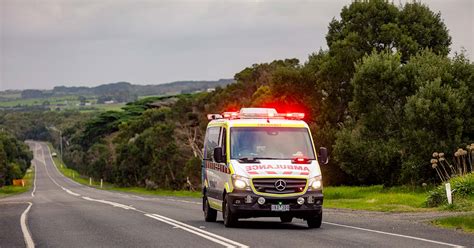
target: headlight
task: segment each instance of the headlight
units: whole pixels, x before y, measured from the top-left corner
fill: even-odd
[[[317,180],[312,183],[312,187],[313,189],[317,189],[321,188],[322,184],[321,181]]]
[[[248,178],[240,176],[234,174],[233,176],[232,174],[233,183],[234,187],[238,189],[243,189],[250,190],[250,180]]]
[[[237,179],[234,181],[234,186],[237,188],[242,189],[246,187],[247,186],[246,184],[243,180]]]
[[[318,177],[311,178],[309,182],[310,184],[310,188],[314,190],[317,190],[322,189],[322,180],[321,176],[316,176]]]

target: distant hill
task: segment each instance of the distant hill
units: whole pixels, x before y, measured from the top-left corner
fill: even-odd
[[[209,90],[218,87],[223,87],[235,81],[232,79],[221,79],[216,81],[178,81],[169,83],[152,85],[137,85],[126,82],[120,82],[100,85],[93,87],[77,87],[59,86],[55,87],[51,90],[41,90],[33,89],[0,91],[0,102],[11,101],[22,99],[37,99],[53,97],[74,96],[79,96],[114,100],[118,102],[124,102],[133,101],[142,96],[172,95],[197,92]]]
[[[70,95],[104,95],[115,94],[118,92],[127,92],[131,95],[141,96],[154,95],[165,95],[186,93],[190,93],[198,91],[203,91],[220,86],[223,87],[235,81],[232,79],[222,79],[215,81],[180,81],[163,84],[151,85],[136,85],[126,82],[120,82],[108,84],[104,84],[94,87],[72,87],[60,86],[54,87],[51,93],[55,96]]]

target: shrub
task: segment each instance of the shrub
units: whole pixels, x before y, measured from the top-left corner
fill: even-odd
[[[449,181],[451,185],[451,189],[453,193],[453,202],[456,202],[456,200],[462,199],[474,194],[474,173],[471,173],[464,176],[459,176],[453,178]],[[430,191],[427,199],[425,203],[427,207],[435,207],[440,206],[447,203],[447,199],[445,189],[445,185],[441,185],[434,189],[435,190]]]

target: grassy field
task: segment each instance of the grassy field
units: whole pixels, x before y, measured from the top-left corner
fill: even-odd
[[[437,226],[440,226],[446,228],[459,229],[465,231],[465,232],[474,233],[474,214],[469,214],[471,215],[466,215],[450,217],[443,218],[435,220],[432,223]]]
[[[28,99],[20,99],[22,98],[13,99],[9,101],[1,101],[0,103],[0,107],[12,107],[20,105],[23,106],[32,106],[41,105],[44,103],[43,102],[47,101],[51,104],[49,105],[65,104],[66,102],[71,105],[76,105],[74,104],[79,103],[78,98],[77,96],[61,96],[57,97],[40,98]]]
[[[34,168],[30,167],[25,175],[23,179],[25,180],[25,187],[17,186],[11,186],[13,185],[5,186],[0,188],[0,198],[22,193],[26,192],[30,189],[34,179]]]
[[[82,112],[107,111],[112,110],[117,111],[121,111],[123,106],[125,106],[125,103],[102,104],[97,104],[97,99],[93,97],[88,97],[87,101],[93,104],[90,106],[77,106],[80,102],[77,96],[71,95],[69,96],[60,96],[44,98],[25,99],[17,98],[12,98],[7,101],[0,101],[0,108],[8,108],[20,106],[25,107],[42,106],[44,102],[49,102],[49,108],[54,111],[56,108],[71,110],[79,110]]]

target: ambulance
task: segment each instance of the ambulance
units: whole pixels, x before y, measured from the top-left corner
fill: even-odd
[[[239,219],[258,217],[279,217],[282,223],[289,223],[295,218],[305,219],[309,228],[319,228],[322,222],[323,186],[320,165],[328,163],[327,148],[321,147],[317,155],[308,125],[303,121],[304,113],[277,113],[276,109],[266,108],[243,108],[238,112],[225,112],[221,114],[211,114],[207,116],[210,121],[207,127],[204,144],[204,156],[202,166],[202,177],[203,209],[205,221],[210,222],[216,221],[218,211],[222,212],[225,227],[232,227],[236,225]]]

